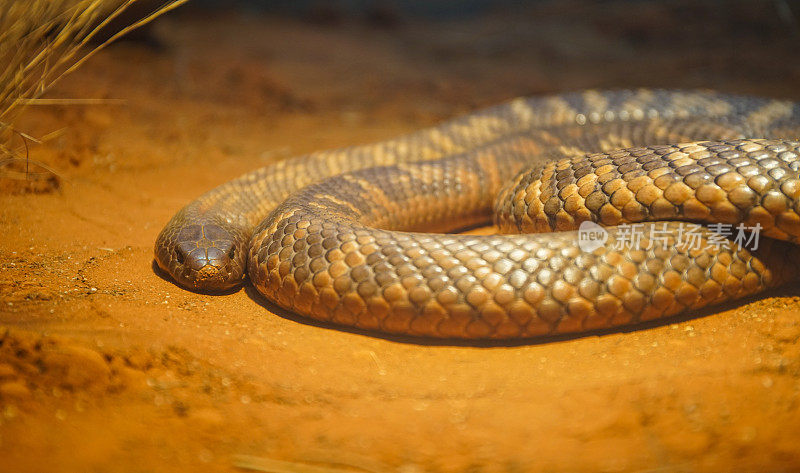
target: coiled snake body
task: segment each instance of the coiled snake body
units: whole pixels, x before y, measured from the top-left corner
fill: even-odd
[[[637,323],[749,295],[797,278],[800,254],[800,143],[785,140],[800,139],[800,105],[791,102],[695,91],[637,90],[633,91],[591,91],[517,100],[402,137],[370,145],[315,153],[287,160],[252,172],[210,191],[178,212],[157,237],[156,262],[183,286],[198,290],[222,290],[241,283],[247,272],[257,291],[284,308],[316,319],[383,332],[445,338],[518,338],[580,331]],[[541,232],[532,234],[492,235],[422,233],[418,231],[447,230],[487,221],[494,205],[496,223],[504,232]],[[576,228],[587,220],[608,227],[605,239],[590,247],[582,246]],[[736,229],[750,244],[733,237]]]

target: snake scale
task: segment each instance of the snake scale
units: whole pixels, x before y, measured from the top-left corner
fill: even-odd
[[[703,91],[643,90],[587,91],[518,99],[389,141],[304,155],[258,169],[211,190],[179,211],[156,238],[156,263],[184,287],[202,291],[220,291],[243,283],[247,273],[255,289],[279,306],[308,317],[374,331],[436,338],[525,338],[619,326],[665,317],[748,295],[797,279],[800,248],[800,143],[788,140],[800,139],[800,103]],[[577,228],[583,221],[607,226],[607,238],[596,247],[581,250]],[[494,207],[495,222],[506,234],[422,233],[451,230],[488,221]],[[748,247],[719,229],[750,229],[749,238],[764,236]],[[693,225],[694,245],[685,242],[686,225]],[[629,239],[633,227],[641,234]]]

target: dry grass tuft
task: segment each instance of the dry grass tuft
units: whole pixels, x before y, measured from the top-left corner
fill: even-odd
[[[16,129],[14,125],[16,118],[25,106],[35,102],[63,77],[76,69],[97,52],[124,34],[149,22],[158,16],[183,4],[189,0],[174,0],[166,1],[149,15],[115,33],[107,40],[98,45],[89,43],[99,32],[137,0],[0,0],[0,168],[14,161],[24,160],[27,164],[27,144],[16,149],[10,146],[15,134],[26,140],[39,141]]]

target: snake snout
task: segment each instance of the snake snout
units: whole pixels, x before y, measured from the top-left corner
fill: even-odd
[[[174,256],[178,271],[189,285],[199,290],[223,290],[231,287],[240,282],[242,278],[243,256],[242,252],[226,230],[215,224],[197,224],[184,226],[177,236],[174,248]]]

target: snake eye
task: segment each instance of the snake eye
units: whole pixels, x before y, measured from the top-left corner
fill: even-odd
[[[185,260],[185,255],[181,249],[177,248],[175,252],[176,256],[176,258],[179,264],[184,264]]]
[[[236,247],[234,246],[233,245],[227,255],[229,259],[231,259],[232,260],[234,258],[235,252]]]

